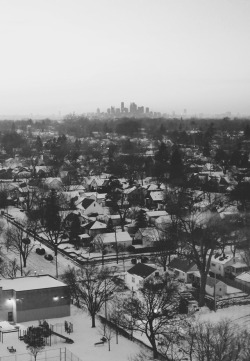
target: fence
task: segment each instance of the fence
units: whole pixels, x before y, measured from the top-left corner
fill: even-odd
[[[59,348],[55,349],[50,349],[42,351],[37,355],[37,361],[81,361],[81,359],[76,356],[70,351],[66,348]],[[0,361],[33,361],[34,359],[32,355],[28,353],[23,353],[25,354],[14,354],[6,356],[0,356]]]
[[[248,294],[250,294],[250,285],[246,284],[242,284],[242,283],[236,280],[229,279],[229,278],[218,275],[216,277],[228,285],[235,288],[239,289],[244,292]]]

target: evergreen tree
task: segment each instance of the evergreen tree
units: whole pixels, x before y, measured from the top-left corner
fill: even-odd
[[[148,224],[147,218],[146,217],[146,213],[145,211],[141,209],[138,213],[135,220],[135,224],[137,229],[142,228],[146,228]]]
[[[182,157],[179,149],[177,147],[173,152],[171,157],[170,164],[170,180],[172,181],[179,182],[177,183],[184,181],[184,167]]]

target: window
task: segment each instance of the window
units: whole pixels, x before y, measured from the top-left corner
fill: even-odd
[[[132,277],[132,282],[135,283],[135,279],[136,278]]]

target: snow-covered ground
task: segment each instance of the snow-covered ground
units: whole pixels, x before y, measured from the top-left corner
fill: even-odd
[[[221,320],[226,319],[230,320],[236,323],[241,327],[247,328],[250,332],[250,305],[246,305],[238,306],[240,305],[236,305],[230,307],[217,310],[216,312],[212,311],[205,307],[203,307],[199,313],[197,313],[196,317],[201,321],[205,321],[218,322]]]
[[[126,361],[131,357],[142,352],[150,352],[145,348],[137,343],[129,340],[120,335],[118,337],[118,345],[116,342],[116,336],[114,333],[111,342],[111,351],[108,350],[108,344],[106,343],[100,346],[93,345],[101,340],[99,339],[104,335],[98,318],[96,321],[96,328],[91,328],[91,320],[87,313],[71,305],[71,316],[62,318],[50,319],[46,321],[50,324],[53,325],[56,332],[66,336],[74,340],[74,344],[68,344],[62,339],[56,336],[52,336],[52,346],[46,346],[46,350],[65,347],[83,361],[94,361],[98,360],[107,361]],[[8,347],[13,346],[16,350],[16,354],[22,354],[27,352],[26,348],[26,344],[18,339],[17,333],[9,333],[4,335],[3,343],[0,343],[0,356],[11,356],[7,348]],[[64,329],[64,320],[73,323],[73,332],[69,336]],[[24,330],[29,326],[38,326],[38,321],[31,321],[20,324],[20,329]]]

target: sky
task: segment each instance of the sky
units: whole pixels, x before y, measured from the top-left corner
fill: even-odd
[[[118,108],[123,100],[128,107],[131,101],[140,106],[148,106],[151,110],[169,113],[187,111],[187,114],[200,113],[216,114],[230,111],[235,114],[250,114],[250,0],[0,0],[0,115],[25,114],[60,114],[94,112],[98,107],[102,112],[112,105]]]

